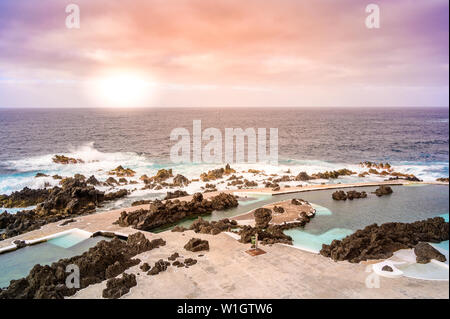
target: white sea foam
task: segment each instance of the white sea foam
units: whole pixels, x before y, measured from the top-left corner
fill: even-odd
[[[190,179],[198,179],[201,173],[225,166],[221,164],[161,164],[143,155],[131,152],[103,152],[95,148],[93,142],[77,147],[69,147],[69,152],[63,154],[70,157],[82,159],[86,163],[80,164],[66,165],[53,163],[52,158],[55,154],[31,157],[4,163],[7,168],[16,172],[11,175],[0,176],[0,194],[9,194],[26,186],[30,188],[41,188],[46,185],[55,186],[60,182],[50,177],[55,174],[65,177],[72,176],[77,173],[87,176],[95,175],[98,180],[104,181],[109,177],[108,171],[120,165],[137,171],[135,177],[126,179],[133,179],[139,183],[119,187],[134,191],[129,197],[130,201],[160,196],[171,189],[153,190],[141,190],[144,184],[138,179],[142,175],[153,176],[160,168],[172,168],[174,175],[181,174]],[[318,172],[331,171],[346,168],[359,173],[368,170],[356,164],[333,163],[317,160],[281,160],[279,165],[249,164],[232,164],[233,168],[237,171],[236,175],[252,181],[256,181],[259,187],[264,186],[264,181],[270,174],[285,175],[296,175],[303,170],[311,175]],[[439,177],[448,176],[448,163],[435,163],[429,164],[400,162],[402,163],[391,163],[396,171],[409,174],[413,174],[426,181],[433,181]],[[371,175],[364,178],[360,178],[356,176],[346,176],[333,180],[315,180],[309,182],[315,184],[324,182],[333,183],[345,183],[369,181],[383,181],[385,177]],[[198,180],[181,189],[191,194],[202,190],[205,183]],[[220,181],[214,181],[218,190],[231,189],[227,184],[226,177]],[[257,175],[246,173],[250,169],[264,171],[267,176]],[[306,184],[307,182],[281,182],[280,186]],[[47,177],[35,178],[35,174],[40,172],[51,176]],[[111,187],[98,187],[103,191],[111,191]],[[129,204],[127,200],[124,204]]]

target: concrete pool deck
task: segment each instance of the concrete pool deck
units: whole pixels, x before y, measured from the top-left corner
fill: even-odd
[[[138,286],[131,289],[130,293],[121,298],[444,298],[449,299],[449,282],[436,282],[405,278],[388,279],[380,277],[380,288],[367,288],[365,282],[367,277],[374,273],[366,273],[366,264],[351,264],[347,262],[335,262],[328,258],[283,245],[264,246],[265,254],[254,258],[244,253],[251,245],[242,244],[224,233],[214,236],[210,235],[196,234],[192,231],[181,233],[166,231],[158,234],[143,232],[149,239],[162,238],[167,241],[167,245],[137,256],[143,262],[147,262],[152,265],[161,258],[165,259],[175,252],[187,257],[192,257],[198,260],[197,264],[187,269],[183,268],[169,267],[167,271],[155,276],[149,276],[141,271],[137,265],[126,272],[141,274],[137,278]],[[63,226],[59,226],[63,221],[46,225],[39,229],[0,242],[0,247],[9,246],[14,240],[28,240],[40,238],[66,230],[76,228],[91,232],[100,231],[116,232],[127,235],[138,230],[111,224],[120,216],[121,211],[131,211],[147,207],[148,205],[125,208],[90,215],[75,217],[76,222]],[[254,193],[265,192],[274,195],[290,193],[296,193],[321,189],[332,189],[386,185],[401,185],[410,183],[403,181],[343,184],[315,185],[282,189],[276,193],[268,189],[250,190],[241,190],[246,193]],[[191,253],[182,248],[192,236],[208,240],[210,245],[210,252]],[[100,298],[107,282],[103,282],[78,292],[73,298]],[[220,192],[203,194],[207,198]],[[239,190],[227,190],[226,193],[239,193]],[[191,196],[180,198],[180,200],[189,200]],[[431,183],[447,186],[447,183]],[[204,257],[196,257],[202,253]]]

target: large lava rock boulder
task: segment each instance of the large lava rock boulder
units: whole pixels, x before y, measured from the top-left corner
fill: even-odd
[[[270,209],[266,208],[259,208],[254,211],[255,221],[255,226],[258,228],[267,228],[269,225],[269,223],[272,218],[272,212]]]
[[[427,243],[422,242],[418,244],[417,244],[415,248],[414,247],[414,252],[416,256],[416,262],[422,264],[430,263],[431,259],[435,259],[439,261],[444,262],[446,261],[446,257],[436,249],[429,244]]]
[[[367,198],[367,193],[364,191],[360,192],[352,190],[347,192],[347,199],[351,200],[356,199],[363,198]]]
[[[389,186],[383,185],[376,189],[375,194],[379,197],[383,196],[384,195],[388,195],[393,193],[393,191],[391,187]]]
[[[107,287],[102,292],[103,298],[117,299],[129,292],[131,288],[137,285],[136,276],[132,274],[123,273],[122,278],[112,278],[107,281]]]
[[[335,191],[332,195],[333,200],[346,200],[347,198],[347,196],[345,192],[341,190],[337,191]]]
[[[202,251],[204,250],[209,251],[209,245],[208,241],[197,238],[192,238],[184,247],[186,250],[194,252]]]
[[[310,176],[305,172],[301,172],[295,177],[295,181],[308,181],[310,180],[314,178]]]

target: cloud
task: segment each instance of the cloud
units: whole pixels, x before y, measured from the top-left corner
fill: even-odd
[[[290,104],[311,102],[332,105],[336,99],[315,96],[336,90],[343,93],[338,100],[348,104],[354,102],[351,97],[362,87],[372,87],[379,96],[381,88],[396,87],[404,98],[400,104],[416,103],[403,93],[420,86],[424,95],[428,94],[433,104],[444,104],[440,97],[448,95],[448,45],[448,1],[434,0],[415,2],[404,0],[391,1],[385,0],[377,1],[381,8],[381,29],[371,31],[365,27],[365,3],[355,0],[319,0],[313,2],[302,0],[217,0],[213,1],[193,0],[142,0],[124,1],[114,0],[76,0],[81,10],[81,30],[69,30],[64,27],[65,14],[63,2],[55,0],[42,0],[38,6],[27,1],[4,0],[0,4],[0,77],[19,80],[34,79],[84,81],[102,70],[119,67],[139,70],[149,74],[164,86],[180,87],[211,86],[218,87],[216,104],[237,87],[271,91],[273,103],[285,101],[288,95]],[[246,90],[241,90],[240,98],[244,101],[259,102]],[[202,99],[194,89],[186,98]],[[299,88],[311,87],[310,93],[298,94]],[[392,97],[392,103],[399,103],[398,99]],[[441,94],[430,93],[440,89]],[[388,89],[394,95],[395,90]]]

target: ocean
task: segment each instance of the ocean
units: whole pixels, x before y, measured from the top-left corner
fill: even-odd
[[[93,174],[100,180],[107,179],[107,171],[120,165],[131,168],[137,172],[136,181],[142,173],[152,177],[159,168],[173,168],[175,174],[182,174],[190,178],[198,177],[199,173],[222,166],[211,164],[172,164],[169,157],[170,150],[174,143],[168,139],[173,128],[185,128],[192,132],[192,120],[201,120],[203,129],[210,127],[218,128],[223,132],[225,128],[278,128],[279,156],[279,165],[232,163],[232,167],[242,170],[250,168],[263,169],[267,172],[281,174],[289,169],[295,175],[302,170],[309,173],[344,168],[363,171],[357,164],[362,161],[389,162],[398,171],[415,175],[424,180],[432,180],[449,175],[449,108],[215,108],[81,109],[0,109],[0,194],[7,194],[27,186],[33,188],[43,187],[45,183],[56,186],[58,182],[50,177],[34,178],[37,172],[53,175],[71,176],[78,172],[88,177]],[[51,159],[56,153],[85,160],[84,164],[68,165],[54,164]],[[364,179],[356,177],[345,177],[334,182],[373,180],[380,178],[371,176]],[[142,191],[138,189],[135,197],[145,197],[154,190]],[[191,184],[189,190],[194,192],[197,186]]]

